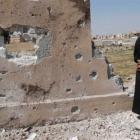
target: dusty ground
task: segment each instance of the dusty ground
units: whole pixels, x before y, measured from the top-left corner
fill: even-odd
[[[71,140],[120,140],[139,140],[140,138],[140,131],[136,130],[134,126],[134,124],[136,120],[136,115],[129,111],[127,112],[111,114],[107,116],[101,116],[95,119],[90,119],[84,120],[80,122],[73,122],[62,124],[51,125],[47,125],[40,127],[36,127],[17,129],[7,130],[1,129],[0,132],[0,140],[26,140],[30,135],[35,133],[37,137],[33,139],[36,140],[70,140],[75,137],[76,138]]]
[[[133,51],[132,49],[124,50],[118,50],[120,49],[113,51],[109,51],[105,54],[107,57],[110,63],[113,65],[114,69],[114,73],[120,75],[123,79],[124,81],[128,82],[129,80],[130,75],[131,75],[135,74],[136,68],[136,64],[134,63],[133,56]]]

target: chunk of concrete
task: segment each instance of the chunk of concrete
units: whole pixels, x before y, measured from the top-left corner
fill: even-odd
[[[69,139],[70,140],[78,140],[78,137],[76,136]]]
[[[5,58],[6,58],[6,48],[2,47],[0,47],[0,57]]]
[[[32,133],[28,138],[27,140],[34,140],[36,138],[37,134],[36,133]]]

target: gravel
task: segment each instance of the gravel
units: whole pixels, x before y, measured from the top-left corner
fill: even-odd
[[[9,130],[1,129],[0,132],[0,140],[27,140],[32,134],[36,134],[36,136],[33,140],[83,140],[140,140],[140,131],[135,129],[134,124],[137,120],[137,116],[131,112],[129,110],[128,112],[124,112],[116,113],[105,116],[100,116],[97,118],[93,119],[89,119],[78,122],[63,123],[63,124],[50,125],[46,124],[45,126],[16,129]]]

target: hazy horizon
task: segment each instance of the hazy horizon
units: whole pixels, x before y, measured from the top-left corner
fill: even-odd
[[[114,0],[116,1],[110,0],[106,0],[108,1],[102,0],[90,0],[91,2],[91,31],[92,35],[112,34],[125,33],[133,31],[139,31],[140,29],[140,20],[139,16],[140,10],[140,0]]]

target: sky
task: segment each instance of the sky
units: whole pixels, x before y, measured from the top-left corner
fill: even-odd
[[[110,34],[125,33],[133,31],[140,31],[140,0],[90,0],[91,2],[91,25],[92,35]]]

